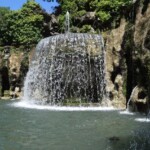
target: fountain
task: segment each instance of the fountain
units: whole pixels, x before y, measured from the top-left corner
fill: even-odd
[[[69,14],[67,11],[66,16],[66,32],[67,33],[49,37],[41,40],[38,44],[27,74],[24,86],[24,95],[23,99],[26,101],[31,101],[35,103],[55,105],[60,105],[74,103],[78,104],[87,103],[101,103],[105,98],[106,93],[105,86],[106,88],[105,73],[105,53],[103,39],[101,35],[80,33],[69,33]]]
[[[132,91],[129,99],[127,103],[127,111],[129,112],[130,111],[129,107],[131,107],[129,105],[132,99],[133,95],[135,91],[138,86],[135,86]]]
[[[127,107],[125,111],[121,111],[120,114],[122,114],[133,115],[135,113],[131,112],[130,111],[130,103],[132,99],[133,95],[135,91],[138,86],[135,86],[132,91],[129,99],[127,103]]]
[[[70,16],[69,18],[69,13],[68,10],[65,16],[65,33],[69,32],[70,30],[70,18],[69,20]]]
[[[134,95],[135,91],[138,87],[139,86],[135,86],[132,91],[129,99],[127,103],[127,107],[125,111],[121,111],[120,114],[133,115],[136,113],[131,112],[130,107],[130,103],[132,99],[132,98]],[[144,117],[140,118],[135,118],[135,121],[142,122],[150,122],[149,115],[150,117],[150,110],[148,109],[146,113],[146,117],[142,118]]]

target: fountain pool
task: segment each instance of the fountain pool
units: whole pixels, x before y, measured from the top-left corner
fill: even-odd
[[[140,118],[144,117],[138,114],[130,115],[120,115],[118,110],[103,111],[99,110],[95,111],[83,110],[74,111],[62,110],[51,110],[45,109],[31,108],[16,106],[19,103],[15,101],[4,101],[0,100],[0,108],[1,112],[0,119],[0,150],[28,150],[26,149],[35,150],[98,150],[150,150],[150,140],[149,142],[150,135],[149,131],[150,127],[149,122],[141,122],[135,121],[136,118]]]
[[[66,18],[66,33],[46,38],[41,40],[38,45],[32,59],[29,70],[26,77],[24,88],[24,93],[23,100],[19,102],[15,101],[0,101],[0,150],[150,150],[150,133],[148,132],[150,129],[149,120],[139,114],[127,115],[128,113],[113,108],[103,107],[93,107],[96,106],[100,106],[103,102],[107,106],[106,101],[108,97],[106,89],[106,82],[105,75],[106,65],[104,43],[101,35],[72,33],[69,32],[69,14],[67,11]]]

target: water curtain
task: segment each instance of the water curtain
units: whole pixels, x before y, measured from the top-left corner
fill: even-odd
[[[61,105],[65,103],[83,103],[96,102],[100,103],[105,98],[106,94],[105,68],[105,53],[103,39],[101,35],[81,33],[71,33],[67,34],[62,34],[54,36],[49,37],[41,40],[38,44],[27,74],[24,87],[24,100],[33,101],[37,103],[48,104],[52,105],[59,104]],[[69,31],[69,14],[67,11],[66,16],[66,33],[70,32]]]

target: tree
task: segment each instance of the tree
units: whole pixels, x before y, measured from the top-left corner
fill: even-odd
[[[55,14],[58,15],[59,20],[60,22],[60,26],[63,27],[64,17],[65,13],[68,11],[70,12],[71,16],[71,20],[72,26],[77,26],[80,28],[85,25],[90,25],[94,27],[93,22],[86,22],[86,24],[80,21],[79,18],[82,18],[88,12],[95,12],[95,17],[94,24],[98,23],[97,24],[96,29],[99,24],[101,25],[101,27],[105,28],[105,26],[109,26],[111,23],[111,22],[120,18],[123,12],[122,13],[122,9],[126,8],[131,6],[132,2],[131,0],[74,0],[70,1],[66,0],[59,0],[59,4],[60,4],[57,8],[56,6],[56,10]]]
[[[6,22],[6,16],[5,18],[6,14],[8,14],[10,11],[10,9],[6,7],[0,7],[0,36],[1,34],[0,40],[0,44],[1,46],[3,39],[2,41],[3,37],[3,34],[6,29],[7,29]]]
[[[126,6],[130,6],[131,2],[130,0],[101,0],[101,1],[97,3],[96,14],[96,15],[99,19],[100,20],[102,21],[100,22],[111,21],[116,18],[121,16],[119,16],[121,13],[122,8]]]
[[[6,44],[9,45],[13,44],[16,45],[25,45],[36,44],[42,37],[43,24],[43,20],[42,9],[39,4],[32,0],[28,0],[23,6],[20,10],[14,11],[9,12],[11,13],[6,14],[6,27],[8,27],[3,30],[3,44],[6,45]]]

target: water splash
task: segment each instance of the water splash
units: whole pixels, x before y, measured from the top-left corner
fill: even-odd
[[[72,106],[73,107],[69,106],[56,106],[58,105],[53,106],[37,105],[33,103],[30,103],[24,101],[18,102],[11,104],[12,106],[21,108],[32,109],[44,110],[55,111],[113,111],[118,110],[113,107],[96,107],[92,106],[88,107],[84,107]]]
[[[136,118],[135,121],[142,122],[150,122],[150,119],[146,118]]]
[[[120,111],[119,113],[121,114],[128,115],[132,115],[136,114],[127,110],[124,111]]]

